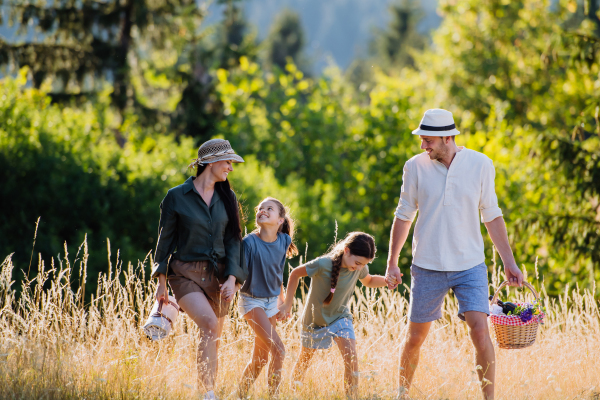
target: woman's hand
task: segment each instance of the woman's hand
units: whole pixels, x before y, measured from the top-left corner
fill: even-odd
[[[220,290],[221,294],[225,300],[229,302],[233,300],[234,295],[241,286],[241,285],[236,282],[236,276],[230,275],[225,283],[220,284]]]
[[[166,275],[164,274],[159,274],[158,279],[159,281],[155,297],[156,297],[156,300],[160,303],[161,301],[166,304],[169,302],[168,287],[167,289],[166,279]]]

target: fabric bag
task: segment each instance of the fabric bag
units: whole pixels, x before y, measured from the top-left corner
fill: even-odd
[[[180,309],[174,297],[169,294],[169,302],[167,303],[156,301],[155,302],[151,310],[150,315],[142,328],[146,335],[153,341],[161,340],[168,336],[177,320]]]

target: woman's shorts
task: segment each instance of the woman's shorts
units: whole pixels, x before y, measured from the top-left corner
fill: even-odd
[[[315,328],[306,328],[304,327],[301,333],[301,342],[303,347],[314,349],[327,349],[332,346],[334,338],[342,338],[355,340],[355,335],[352,320],[348,318],[341,318],[329,326],[313,329]]]
[[[178,303],[186,294],[197,292],[203,293],[207,299],[217,318],[222,318],[228,314],[232,303],[225,301],[221,294],[219,285],[224,283],[227,279],[219,279],[215,276],[211,267],[208,261],[183,262],[172,258],[169,264],[168,282]],[[218,264],[219,272],[224,271],[225,265],[223,264]]]
[[[240,293],[240,297],[238,305],[239,307],[239,312],[242,316],[246,314],[255,308],[260,308],[264,310],[268,318],[275,316],[279,311],[277,304],[278,296],[265,298],[253,297],[244,293]]]

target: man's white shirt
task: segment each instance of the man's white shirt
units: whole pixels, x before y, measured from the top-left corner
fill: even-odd
[[[394,215],[399,219],[412,222],[418,212],[412,246],[413,264],[426,269],[442,271],[464,271],[485,262],[484,246],[479,219],[480,212],[482,222],[489,222],[502,215],[495,191],[495,170],[492,160],[483,154],[460,146],[448,170],[440,161],[430,159],[427,153],[422,153],[406,161],[403,172],[403,183],[399,203]]]

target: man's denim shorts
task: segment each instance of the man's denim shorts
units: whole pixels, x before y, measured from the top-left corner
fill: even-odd
[[[341,318],[328,326],[314,329],[315,328],[303,328],[301,335],[301,342],[303,347],[314,349],[327,349],[331,347],[333,343],[333,339],[338,337],[342,338],[355,340],[355,335],[352,320],[348,318]]]
[[[240,293],[240,298],[238,302],[239,312],[242,316],[246,314],[255,308],[260,308],[264,310],[268,318],[275,316],[279,311],[277,304],[278,296],[265,298],[253,297],[244,293]]]
[[[468,311],[476,311],[489,314],[489,303],[488,299],[489,293],[487,273],[487,267],[484,262],[474,267],[463,271],[436,271],[421,268],[413,264],[411,268],[411,290],[408,317],[411,322],[424,323],[436,320],[442,317],[441,309],[445,295],[452,289],[459,303],[458,317],[464,321],[464,313]]]

